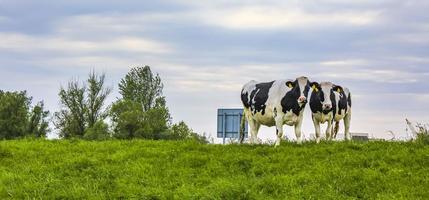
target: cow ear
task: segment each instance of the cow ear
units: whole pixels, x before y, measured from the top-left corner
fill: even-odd
[[[319,84],[317,82],[314,82],[310,83],[310,85],[313,91],[318,92],[319,88]]]
[[[286,84],[287,87],[292,88],[294,87],[294,82],[290,81],[287,81]]]
[[[340,86],[334,85],[333,88],[333,90],[339,93],[341,93],[343,90],[344,89]]]

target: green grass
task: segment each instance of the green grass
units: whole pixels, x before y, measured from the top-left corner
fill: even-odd
[[[114,141],[92,142],[76,140],[62,141],[17,140],[13,141],[0,141],[0,199],[429,199],[429,145],[422,145],[410,142],[386,142],[352,143],[338,142],[317,144],[307,143],[300,145],[285,142],[278,148],[265,145],[252,146],[248,145],[208,145],[191,142],[151,141],[136,140],[132,141]]]

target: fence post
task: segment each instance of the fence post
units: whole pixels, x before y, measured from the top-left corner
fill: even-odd
[[[226,132],[226,113],[223,113],[223,121],[222,119],[223,125],[223,144],[225,144]]]

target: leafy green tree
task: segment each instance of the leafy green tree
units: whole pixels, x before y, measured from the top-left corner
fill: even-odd
[[[163,139],[161,136],[169,127],[171,119],[168,108],[166,106],[166,102],[164,97],[161,97],[157,99],[157,100],[154,107],[149,110],[145,113],[144,118],[143,129],[146,130],[146,133],[152,133],[152,138],[155,139]]]
[[[27,95],[26,91],[14,92],[5,92],[0,89],[0,139],[11,139],[24,137],[28,136],[37,137],[45,137],[49,131],[49,123],[46,118],[48,117],[49,111],[44,110],[44,106],[43,102],[37,103],[32,109],[31,106],[32,98]]]
[[[154,75],[151,70],[149,66],[140,67],[132,68],[128,74],[123,78],[119,84],[119,88],[120,92],[124,99],[140,103],[144,112],[149,110],[155,106],[159,98],[164,98],[162,95],[163,85],[159,74]]]
[[[111,107],[111,112],[110,116],[114,125],[114,136],[118,138],[125,139],[130,139],[142,134],[140,134],[142,128],[144,113],[141,108],[141,104],[128,100],[121,99],[114,103]]]
[[[134,138],[161,139],[162,134],[167,131],[171,120],[168,108],[167,109],[165,98],[162,94],[163,85],[160,77],[158,74],[154,75],[149,66],[132,68],[129,73],[123,78],[119,84],[119,88],[122,98],[113,104],[110,113],[114,128],[114,136],[120,138]]]
[[[86,87],[80,85],[78,81],[69,81],[67,89],[61,87],[59,94],[61,106],[63,107],[60,111],[55,113],[55,126],[59,129],[61,137],[68,138],[75,136],[83,136],[87,125],[85,116],[86,117],[87,110],[85,103],[85,95]]]
[[[89,76],[87,81],[88,85],[87,90],[87,95],[86,106],[88,127],[92,127],[95,123],[105,119],[109,113],[105,110],[103,110],[103,106],[107,96],[111,93],[112,89],[108,87],[105,87],[105,74],[97,75],[96,73],[92,72]]]
[[[26,136],[28,117],[28,111],[30,106],[31,100],[27,95],[26,91],[16,92],[5,92],[0,89],[0,139],[11,139]]]
[[[46,119],[49,115],[49,111],[44,110],[44,104],[42,100],[35,105],[30,113],[30,115],[28,125],[28,133],[36,137],[42,137],[42,138],[46,137],[46,136],[49,131],[49,123]]]
[[[102,109],[106,98],[110,93],[111,89],[105,87],[105,74],[99,75],[91,72],[86,83],[81,85],[77,80],[70,81],[67,88],[61,88],[59,93],[60,101],[62,108],[60,111],[55,113],[55,125],[60,131],[60,136],[65,138],[76,137],[82,137],[85,135],[86,129],[91,128],[96,122],[104,120],[107,115],[107,111]]]

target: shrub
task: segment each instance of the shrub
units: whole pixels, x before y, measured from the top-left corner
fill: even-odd
[[[199,135],[199,134],[194,132],[185,122],[181,121],[179,123],[175,124],[172,125],[168,132],[164,133],[166,139],[177,140],[183,140],[187,139],[194,140],[201,143],[208,143],[207,140],[208,139],[204,136]]]
[[[97,121],[94,125],[86,130],[83,138],[87,140],[104,140],[110,138],[110,133],[108,127],[108,126],[105,122],[101,121]]]

